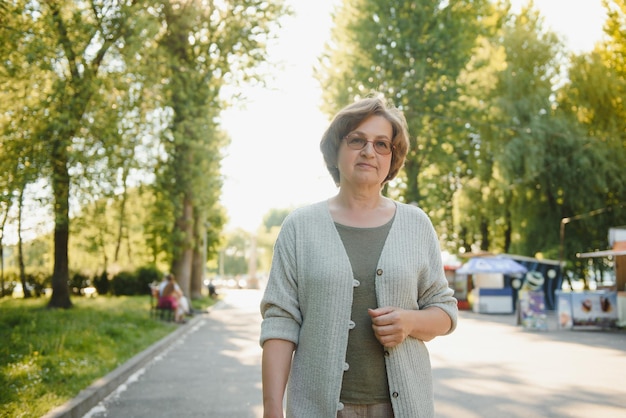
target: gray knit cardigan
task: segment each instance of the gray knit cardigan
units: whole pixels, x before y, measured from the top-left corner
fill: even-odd
[[[262,322],[260,344],[269,339],[282,339],[294,342],[296,346],[286,394],[286,418],[335,418],[342,405],[339,398],[343,374],[349,367],[367,367],[367,364],[349,365],[345,363],[348,335],[351,328],[351,306],[354,287],[360,284],[354,279],[349,260],[328,208],[328,202],[324,201],[294,210],[284,221],[275,245],[270,275],[261,303]],[[457,322],[457,302],[444,274],[438,240],[431,222],[425,213],[417,207],[396,202],[397,212],[379,260],[376,275],[376,293],[379,306],[393,306],[405,309],[422,309],[433,306],[442,308],[451,318],[452,326],[448,333],[453,332]],[[434,398],[429,353],[423,341],[409,337],[401,344],[385,351],[390,396],[396,418],[434,417]]]

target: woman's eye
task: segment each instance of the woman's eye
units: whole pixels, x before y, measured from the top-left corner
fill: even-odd
[[[386,141],[377,141],[375,144],[376,148],[380,149],[381,150],[389,150],[390,148],[390,143]]]
[[[363,138],[357,137],[353,137],[349,139],[349,144],[355,147],[362,148],[364,147],[367,141]]]

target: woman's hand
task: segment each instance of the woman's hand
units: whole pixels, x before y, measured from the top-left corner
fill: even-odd
[[[450,329],[452,323],[450,318],[446,312],[440,308],[432,306],[421,310],[406,310],[395,307],[383,307],[375,309],[368,309],[368,313],[372,319],[372,326],[376,337],[381,344],[388,348],[394,347],[401,343],[409,336],[424,341],[429,341],[438,336],[446,334]]]
[[[388,348],[394,347],[404,341],[411,331],[412,327],[411,323],[407,317],[407,311],[394,307],[385,307],[374,309],[368,309],[368,313],[372,319],[372,326],[376,337],[382,345]]]

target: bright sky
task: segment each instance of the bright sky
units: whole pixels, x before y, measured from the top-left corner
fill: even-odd
[[[258,88],[246,92],[249,100],[245,109],[231,109],[223,115],[223,124],[232,141],[222,165],[225,178],[221,202],[227,209],[230,221],[226,229],[241,228],[253,232],[261,225],[263,217],[269,210],[291,208],[328,198],[336,193],[336,188],[324,165],[319,148],[319,141],[329,121],[319,110],[321,99],[320,89],[313,76],[312,68],[322,51],[324,43],[328,38],[332,22],[330,13],[339,0],[289,0],[297,14],[286,21],[277,44],[271,51],[274,60],[281,60],[285,63],[275,76],[276,81],[267,89]],[[590,50],[601,36],[605,15],[600,0],[535,0],[535,4],[544,16],[546,24],[563,37],[570,49],[577,52]],[[525,0],[512,0],[516,10]]]

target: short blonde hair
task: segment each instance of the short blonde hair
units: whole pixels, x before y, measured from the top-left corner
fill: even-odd
[[[403,113],[384,99],[380,97],[369,97],[357,101],[345,107],[337,113],[322,137],[320,144],[320,149],[323,155],[326,166],[337,186],[340,181],[340,175],[337,165],[339,148],[344,137],[360,125],[363,121],[372,116],[381,116],[391,123],[392,129],[392,136],[391,141],[394,148],[389,172],[383,183],[384,184],[396,177],[403,165],[409,148],[409,137],[407,123]]]

